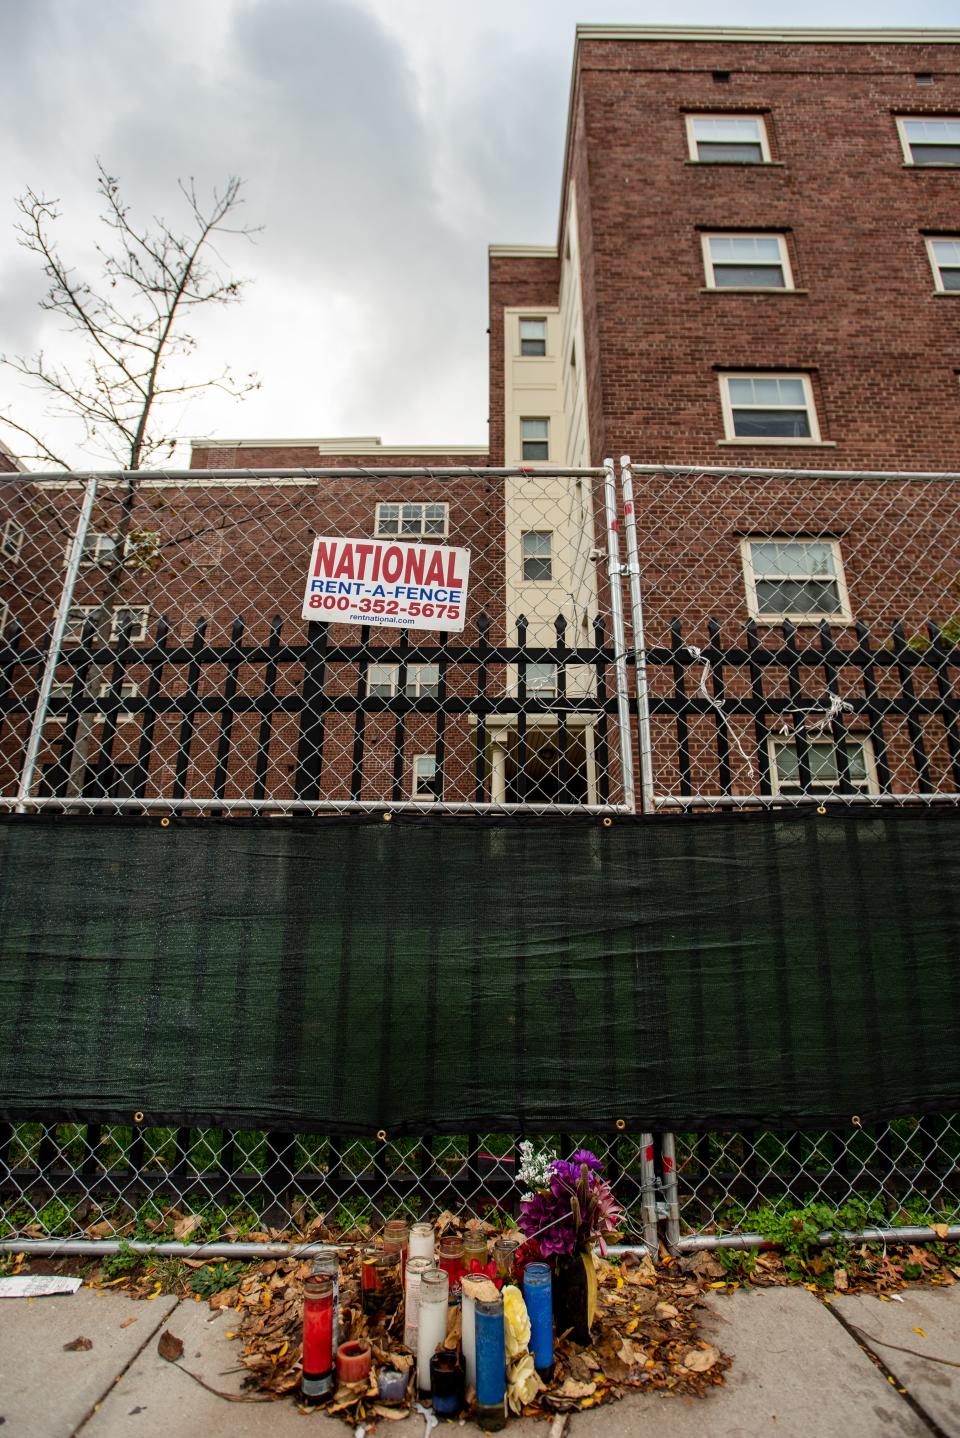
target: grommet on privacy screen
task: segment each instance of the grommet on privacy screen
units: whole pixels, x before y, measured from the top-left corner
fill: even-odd
[[[602,821],[602,826],[608,828],[612,826],[612,820],[609,816],[605,816]]]
[[[133,1115],[133,1121],[135,1124],[139,1124],[143,1123],[144,1119],[144,1112],[137,1110]]]
[[[386,1130],[382,1129],[377,1131],[376,1136],[377,1142],[384,1142],[387,1138],[387,1134]]]
[[[827,810],[826,806],[821,804],[817,806],[816,811],[818,815],[827,815]]]
[[[392,821],[393,816],[390,811],[385,811],[382,817],[384,822],[388,822]]]
[[[861,1128],[862,1126],[862,1121],[860,1116],[855,1114],[851,1116],[851,1124],[856,1127]]]
[[[170,823],[169,817],[165,817],[160,819],[160,827],[168,827]]]
[[[615,1122],[615,1127],[618,1131],[623,1132],[626,1128],[626,1122],[623,1118],[618,1118]]]

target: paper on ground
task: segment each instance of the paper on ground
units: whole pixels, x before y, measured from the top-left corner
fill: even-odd
[[[5,1298],[37,1297],[75,1292],[82,1284],[82,1278],[66,1276],[33,1276],[29,1276],[0,1278],[0,1299]]]

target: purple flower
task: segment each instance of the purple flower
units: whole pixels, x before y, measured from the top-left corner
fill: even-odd
[[[570,1162],[577,1167],[578,1173],[580,1166],[585,1164],[588,1169],[598,1174],[602,1171],[602,1163],[600,1159],[590,1151],[582,1148],[573,1154]]]

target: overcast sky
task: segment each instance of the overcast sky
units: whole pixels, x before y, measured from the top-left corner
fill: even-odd
[[[245,178],[245,219],[264,228],[254,243],[235,241],[222,249],[235,271],[253,280],[242,305],[216,313],[196,326],[200,347],[193,374],[213,372],[225,364],[261,375],[263,388],[241,405],[217,394],[198,399],[179,419],[180,434],[223,436],[381,435],[386,444],[487,443],[486,249],[489,242],[551,243],[556,239],[560,171],[575,23],[586,22],[943,27],[958,23],[956,3],[811,3],[802,8],[730,0],[719,18],[714,4],[677,0],[664,10],[621,0],[216,0],[0,0],[0,47],[4,56],[4,143],[0,150],[0,351],[64,353],[62,334],[36,307],[44,286],[37,261],[15,244],[13,198],[28,185],[62,201],[61,248],[80,270],[95,275],[95,160],[100,158],[138,210],[177,218],[177,177],[193,175],[206,187],[234,173]],[[82,464],[63,426],[46,418],[41,400],[0,370],[0,402]]]

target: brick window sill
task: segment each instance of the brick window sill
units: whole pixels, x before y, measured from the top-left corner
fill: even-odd
[[[778,439],[736,438],[716,441],[718,447],[761,448],[781,449],[786,448],[836,448],[838,442],[809,439],[801,439],[793,438],[780,440]]]
[[[791,296],[806,296],[810,293],[808,289],[765,286],[764,287],[704,286],[698,291],[703,294],[768,295],[784,297]]]

